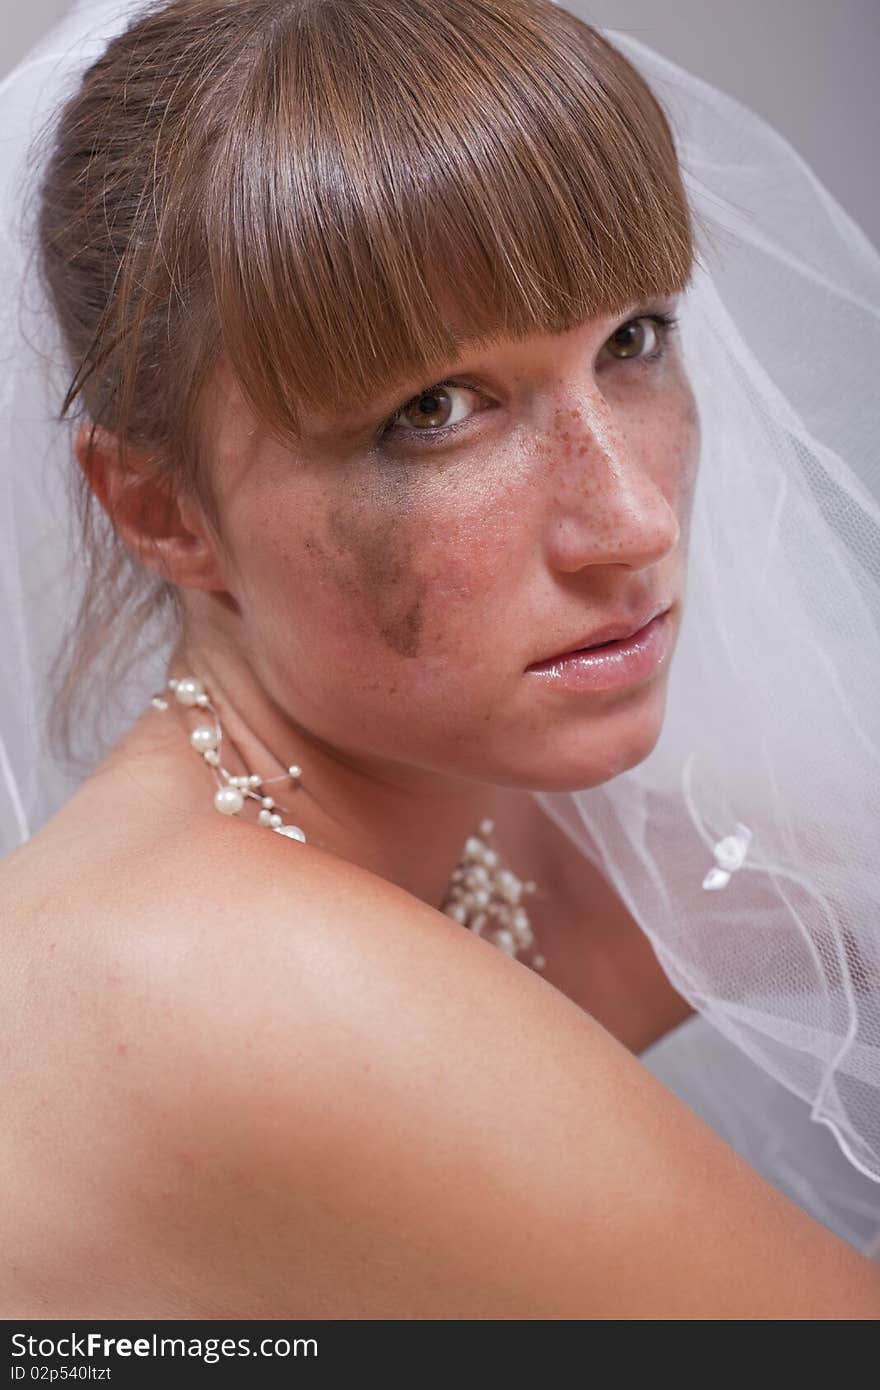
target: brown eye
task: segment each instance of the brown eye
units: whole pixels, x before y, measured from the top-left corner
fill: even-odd
[[[448,423],[452,407],[449,391],[441,384],[417,396],[401,410],[399,418],[408,426],[417,430],[423,427],[435,428],[442,427]]]
[[[383,424],[376,438],[379,447],[391,446],[405,439],[408,448],[424,448],[443,441],[456,432],[459,425],[467,425],[470,413],[479,413],[480,391],[466,382],[447,380],[427,388],[401,405]],[[456,395],[461,399],[456,410]],[[477,408],[469,412],[468,405]]]
[[[464,383],[448,381],[430,387],[413,397],[395,412],[384,426],[383,437],[391,433],[428,436],[433,439],[444,435],[447,429],[451,430],[467,418],[467,396],[478,397],[480,392]],[[455,393],[460,393],[463,399],[456,414]]]
[[[607,341],[607,345],[615,356],[624,359],[646,355],[651,356],[659,336],[658,328],[652,318],[644,317],[629,322],[616,331]],[[646,338],[650,345],[646,354],[645,349]]]

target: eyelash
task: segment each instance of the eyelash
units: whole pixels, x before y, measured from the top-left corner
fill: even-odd
[[[632,318],[615,330],[611,337],[633,324],[648,321],[653,323],[659,331],[659,342],[657,348],[646,356],[630,359],[617,359],[622,362],[630,361],[640,367],[657,363],[665,357],[668,349],[670,336],[679,324],[679,318],[662,312],[657,312]],[[375,445],[383,447],[394,431],[395,424],[407,409],[427,395],[447,387],[458,387],[481,394],[480,389],[467,380],[452,378],[428,386],[406,401],[382,424],[375,438]],[[420,440],[415,448],[431,448],[468,423],[463,421],[454,425],[438,427],[429,431],[406,429],[397,432],[412,441],[415,436]]]

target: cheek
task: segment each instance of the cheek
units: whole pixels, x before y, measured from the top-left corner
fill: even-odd
[[[363,471],[357,483],[315,500],[304,517],[301,497],[294,511],[301,528],[294,544],[285,536],[274,550],[276,565],[285,576],[283,607],[278,604],[279,617],[289,612],[291,632],[327,655],[328,645],[336,649],[330,657],[336,667],[361,662],[387,672],[419,657],[437,658],[460,650],[461,633],[472,630],[468,618],[485,586],[486,561],[480,569],[481,539],[485,550],[484,508],[472,505],[466,515],[450,496],[431,495],[423,480],[408,481],[396,475],[376,481]],[[268,581],[263,566],[255,585],[265,591]],[[279,503],[276,516],[285,510]]]
[[[656,397],[626,421],[626,434],[640,467],[662,493],[679,522],[682,544],[686,545],[690,526],[693,498],[699,469],[701,432],[697,402],[687,378],[681,372],[673,386],[665,385]]]
[[[411,515],[369,517],[340,505],[331,505],[327,511],[323,535],[311,535],[311,550],[327,581],[331,594],[346,609],[347,622],[370,644],[376,641],[398,656],[409,658],[417,656],[422,643],[425,618],[426,584],[414,568],[414,550]]]

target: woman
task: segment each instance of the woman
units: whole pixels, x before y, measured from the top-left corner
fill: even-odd
[[[249,0],[175,0],[148,8],[96,59],[61,114],[38,197],[39,261],[74,373],[64,406],[81,410],[74,448],[85,490],[113,524],[108,554],[94,522],[85,532],[93,574],[56,702],[56,731],[74,745],[83,672],[133,595],[121,553],[155,580],[141,610],[167,609],[176,636],[160,693],[61,809],[0,865],[0,892],[14,907],[6,933],[3,1050],[19,1062],[7,1101],[5,1180],[14,1217],[2,1279],[6,1317],[871,1317],[880,1313],[878,1269],[764,1183],[634,1058],[693,1014],[620,896],[530,795],[601,786],[648,758],[659,736],[682,616],[701,423],[674,323],[695,265],[694,229],[666,118],[637,71],[593,29],[543,0],[288,4]],[[460,903],[462,848],[484,868]],[[571,663],[558,655],[611,640],[624,644]]]

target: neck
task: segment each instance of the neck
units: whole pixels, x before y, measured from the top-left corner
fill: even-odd
[[[267,695],[248,667],[215,651],[198,650],[177,648],[166,669],[168,678],[199,677],[216,711],[222,728],[221,763],[231,774],[260,773],[286,822],[301,827],[308,842],[360,866],[401,887],[431,906],[439,907],[447,893],[451,873],[461,857],[465,841],[487,817],[492,820],[517,792],[375,757],[360,749],[332,747],[296,722]],[[173,717],[181,744],[190,757],[189,796],[201,795],[209,805],[216,785],[208,767],[188,745],[190,732],[201,723],[213,725],[211,711],[178,705],[169,690],[169,712],[156,718]],[[249,798],[242,814],[256,819],[260,805]],[[298,783],[285,778],[293,763],[303,770]]]

